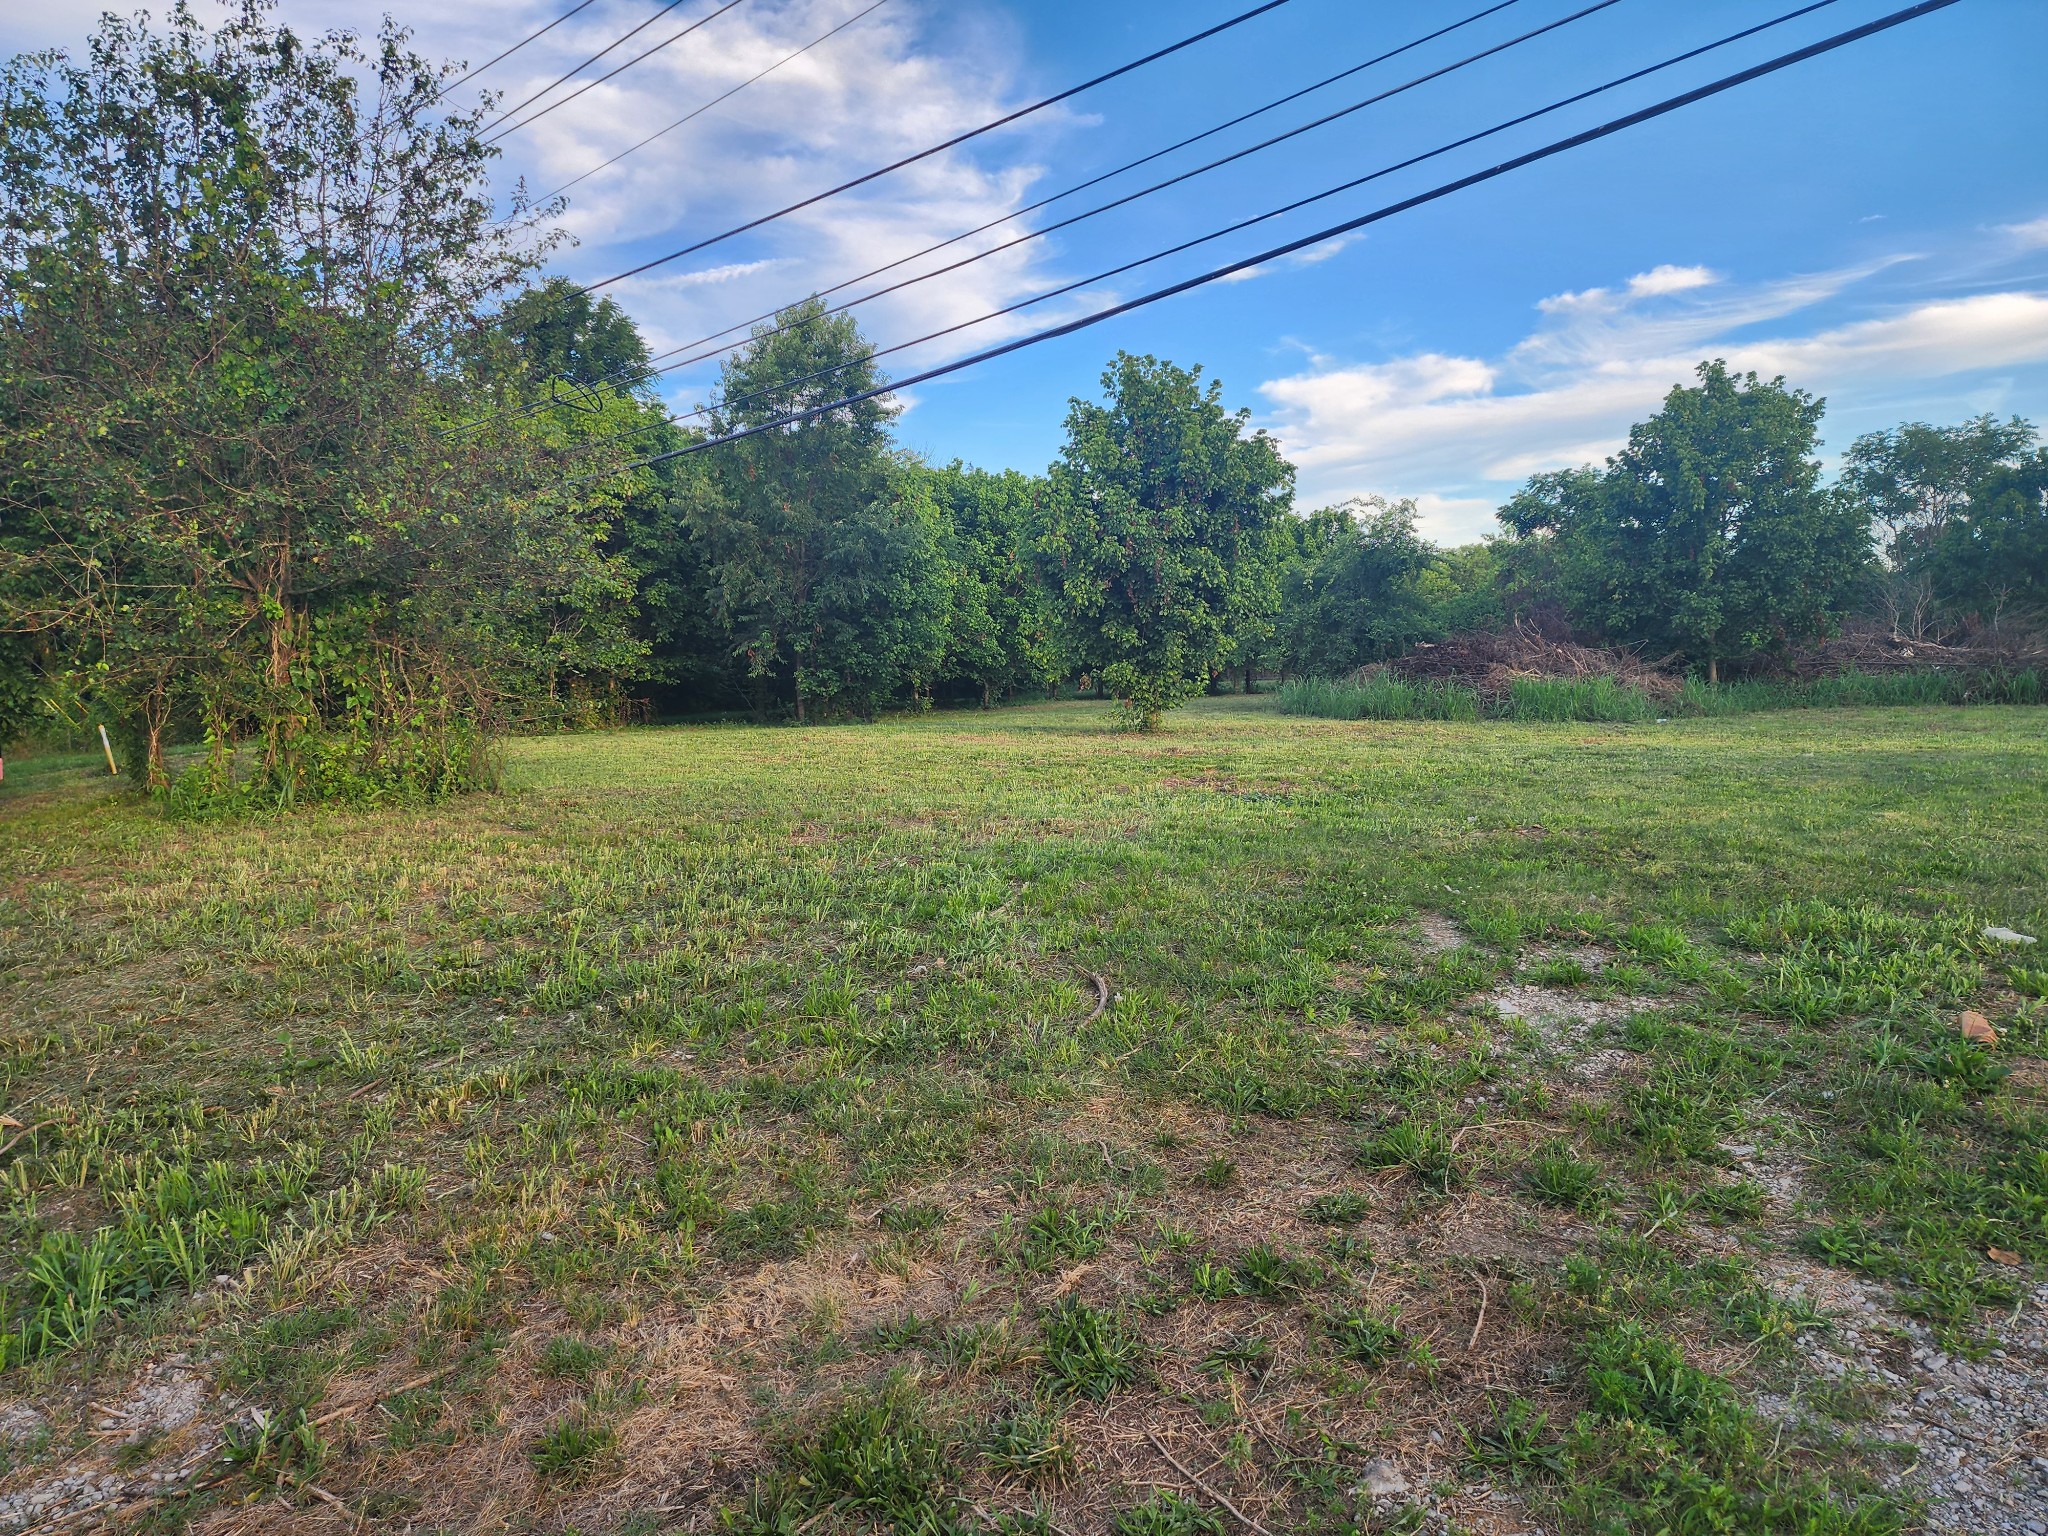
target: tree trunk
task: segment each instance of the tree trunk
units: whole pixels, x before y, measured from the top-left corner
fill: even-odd
[[[170,783],[164,759],[163,734],[169,718],[169,701],[163,686],[159,685],[144,700],[144,717],[146,744],[146,761],[145,778],[146,788],[152,792],[167,789]]]
[[[1718,659],[1710,654],[1708,661],[1708,682],[1712,685],[1717,685],[1719,681],[1718,670]]]

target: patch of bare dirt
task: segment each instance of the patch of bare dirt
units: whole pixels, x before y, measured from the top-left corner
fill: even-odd
[[[1582,1042],[1591,1026],[1619,1023],[1635,1014],[1659,1007],[1657,999],[1631,996],[1595,997],[1573,990],[1518,983],[1505,983],[1480,999],[1503,1018],[1524,1020],[1539,1030],[1549,1042],[1560,1046]]]
[[[84,1448],[47,1456],[33,1456],[0,1480],[0,1532],[24,1532],[49,1525],[84,1530],[103,1524],[115,1511],[178,1485],[218,1450],[224,1411],[206,1381],[179,1355],[146,1368],[126,1391],[107,1403],[83,1405]],[[0,1438],[33,1444],[59,1425],[23,1404],[0,1408]],[[9,1426],[21,1424],[29,1433],[19,1435]]]
[[[1434,955],[1454,951],[1468,942],[1463,930],[1449,918],[1433,913],[1422,913],[1416,921],[1417,945],[1425,953]]]

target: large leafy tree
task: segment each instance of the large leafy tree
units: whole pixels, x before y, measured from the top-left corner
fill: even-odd
[[[1987,413],[1954,426],[1938,426],[1916,422],[1858,437],[1844,456],[1840,485],[1865,509],[1893,564],[1911,568],[1951,521],[1963,513],[1975,487],[1998,470],[2016,465],[2033,445],[2037,430],[2017,415],[2003,422]]]
[[[1338,675],[1396,655],[1433,632],[1433,612],[1423,584],[1437,554],[1415,529],[1415,504],[1362,497],[1318,513],[1301,527],[1301,557],[1290,564],[1284,582],[1278,634],[1284,666],[1294,674]]]
[[[249,730],[261,741],[259,782],[287,795],[330,783],[335,765],[387,782],[468,782],[483,728],[538,689],[625,661],[625,570],[602,554],[608,493],[577,503],[556,492],[545,435],[518,418],[448,435],[466,414],[487,309],[521,284],[547,243],[495,218],[476,114],[438,112],[439,76],[389,23],[369,49],[340,33],[311,43],[272,23],[264,0],[246,0],[214,33],[179,4],[164,31],[108,16],[81,64],[54,53],[14,60],[0,81],[0,626],[40,635],[66,697],[134,729],[153,784],[166,782],[165,745],[183,720],[206,729],[217,777],[231,770],[233,740]]]
[[[499,325],[516,346],[522,364],[543,387],[551,380],[588,388],[604,386],[632,391],[649,380],[650,354],[631,317],[611,297],[597,298],[566,278],[553,277],[509,300],[499,314]],[[595,407],[570,395],[569,402],[588,410]]]
[[[952,589],[943,674],[951,690],[975,694],[985,707],[1026,687],[1043,687],[1057,678],[1058,666],[1049,607],[1032,552],[1039,483],[1017,471],[990,473],[956,463],[924,471],[932,498],[943,515]]]
[[[714,608],[761,706],[787,705],[801,722],[820,711],[866,714],[892,700],[927,693],[939,670],[947,639],[949,571],[943,559],[941,515],[922,477],[909,473],[894,453],[888,429],[897,407],[880,396],[708,450],[704,479],[688,488],[686,515],[706,564]],[[884,384],[852,317],[828,315],[814,298],[783,311],[725,364],[709,421],[714,436],[776,421]]]
[[[1720,361],[1701,364],[1696,386],[1673,388],[1657,415],[1631,429],[1627,446],[1602,469],[1540,476],[1501,511],[1511,532],[1546,547],[1540,562],[1563,595],[1574,621],[1612,640],[1684,656],[1718,679],[1720,664],[1823,634],[1844,612],[1871,563],[1869,512],[1852,498],[1822,490],[1816,447],[1823,402],[1778,380],[1732,375]]]
[[[2048,450],[2038,450],[2013,464],[1996,467],[1975,484],[1963,510],[1947,519],[1920,557],[1938,599],[1950,610],[1974,624],[1994,626],[2009,618],[2035,624],[2048,619]]]
[[[1224,410],[1220,384],[1158,359],[1119,354],[1103,375],[1104,402],[1072,400],[1061,459],[1050,470],[1041,551],[1058,599],[1068,655],[1078,664],[1100,668],[1103,683],[1143,729],[1155,729],[1164,711],[1199,693],[1235,653],[1237,639],[1270,603],[1278,547],[1272,532],[1290,508],[1293,472],[1269,434],[1248,430],[1249,412]]]
[[[639,460],[671,452],[693,439],[655,397],[648,349],[631,317],[610,299],[597,299],[566,279],[552,278],[511,298],[497,314],[497,328],[510,353],[488,357],[482,370],[492,379],[491,409],[525,420],[584,475],[593,475],[617,455]],[[707,490],[708,460],[690,455],[601,480],[610,528],[607,547],[630,568],[635,593],[633,631],[645,650],[623,681],[652,685],[666,703],[686,708],[723,707],[744,701],[714,604],[707,559],[688,515]]]
[[[1976,493],[1995,479],[2009,484],[2011,474],[2022,467],[2037,435],[2032,424],[2016,416],[2002,422],[1988,414],[1948,427],[1915,422],[1859,437],[1846,453],[1839,486],[1870,514],[1885,559],[1874,586],[1875,599],[1896,632],[1917,636],[1979,621],[2005,610],[2009,596],[2026,586],[2025,573],[2009,573],[1982,562],[1981,553],[1999,541],[1986,526],[1967,527],[1975,510],[1988,504]]]

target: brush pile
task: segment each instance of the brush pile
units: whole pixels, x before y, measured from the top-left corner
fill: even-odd
[[[1505,632],[1456,635],[1434,644],[1420,644],[1390,664],[1392,673],[1406,680],[1433,680],[1467,685],[1489,700],[1506,696],[1518,680],[1589,680],[1606,677],[1619,686],[1635,688],[1660,702],[1677,697],[1683,680],[1626,650],[1591,647],[1544,635],[1532,627],[1521,624]]]
[[[1797,678],[1833,676],[1852,671],[1866,674],[1912,672],[2006,673],[2048,668],[2048,641],[2022,633],[1958,636],[1945,643],[1925,638],[1910,638],[1883,627],[1852,627],[1837,635],[1798,650],[1788,660],[1788,670]]]

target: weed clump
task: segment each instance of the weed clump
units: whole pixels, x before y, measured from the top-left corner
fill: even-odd
[[[1056,1304],[1042,1319],[1042,1369],[1047,1386],[1057,1394],[1100,1400],[1136,1382],[1143,1353],[1143,1341],[1117,1314],[1092,1307],[1071,1297]]]
[[[1525,1188],[1540,1201],[1583,1213],[1595,1211],[1605,1204],[1609,1193],[1605,1176],[1598,1165],[1581,1159],[1570,1146],[1559,1143],[1539,1150],[1524,1169],[1523,1180]]]
[[[539,1476],[573,1486],[588,1481],[607,1463],[617,1443],[616,1431],[584,1410],[578,1410],[561,1418],[541,1435],[532,1448],[529,1458]]]
[[[1160,1491],[1141,1504],[1121,1512],[1114,1518],[1113,1527],[1118,1536],[1227,1536],[1220,1517],[1183,1497],[1170,1492]]]
[[[1444,1197],[1467,1182],[1468,1173],[1458,1158],[1449,1133],[1441,1124],[1403,1120],[1366,1139],[1359,1148],[1358,1161],[1364,1168],[1404,1168],[1413,1173],[1429,1192]]]
[[[856,1512],[909,1529],[935,1514],[955,1473],[954,1448],[947,1434],[934,1423],[929,1406],[914,1379],[898,1372],[872,1388],[857,1390],[842,1399],[811,1432],[790,1440],[782,1458],[793,1473],[804,1503],[813,1511]]]

